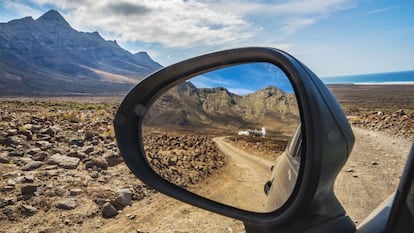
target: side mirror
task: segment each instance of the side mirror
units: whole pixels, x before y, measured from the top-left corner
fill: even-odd
[[[350,232],[355,228],[333,193],[333,184],[337,175],[350,154],[354,141],[354,137],[348,121],[335,99],[322,82],[305,66],[293,57],[283,51],[267,48],[242,48],[213,53],[190,59],[165,68],[149,76],[135,87],[124,99],[115,117],[114,123],[118,145],[125,162],[134,174],[144,182],[161,192],[177,199],[214,212],[244,221],[247,232],[270,232],[281,230],[288,232],[320,232],[328,231]],[[262,196],[248,195],[241,203],[232,201],[231,190],[228,191],[230,198],[219,198],[192,185],[199,185],[227,164],[228,158],[218,143],[210,141],[229,132],[233,133],[257,129],[264,126],[261,134],[275,141],[276,135],[285,135],[290,144],[279,151],[278,155],[268,165],[268,177],[263,177],[263,181],[256,182]],[[237,88],[234,81],[246,79],[249,69],[257,74],[250,77],[249,89],[253,94],[262,90],[268,85],[282,91],[278,97],[269,98],[275,94],[275,89],[256,99],[244,98],[240,93],[230,99],[229,88]],[[197,163],[203,160],[215,160],[212,166],[206,168],[205,164],[190,166],[185,164]],[[206,137],[200,142],[196,140],[185,144],[181,139],[184,135],[189,138]],[[274,105],[258,110],[257,105],[268,102]],[[210,85],[200,93],[203,83],[207,77]],[[291,89],[286,94],[282,89],[287,85]],[[211,86],[214,81],[223,86]],[[216,93],[211,94],[211,88],[216,88]],[[177,161],[184,161],[188,161],[177,166]],[[254,134],[260,135],[260,130],[256,130]],[[264,184],[267,193],[267,197],[263,191]],[[189,146],[198,152],[190,151]],[[199,177],[200,172],[208,171]],[[283,99],[286,104],[278,103]],[[172,131],[180,135],[171,135]],[[258,201],[263,196],[263,203]],[[258,209],[254,206],[265,206]],[[256,86],[259,79],[261,85]],[[222,180],[223,184],[230,181]],[[195,178],[190,174],[197,174]]]

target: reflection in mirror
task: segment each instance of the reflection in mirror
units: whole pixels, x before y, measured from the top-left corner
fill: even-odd
[[[147,159],[155,172],[168,181],[206,198],[242,209],[257,212],[270,212],[281,206],[290,195],[295,184],[299,167],[300,155],[295,145],[287,146],[299,124],[300,118],[296,98],[289,80],[280,68],[268,63],[250,63],[227,67],[201,74],[177,85],[159,97],[148,110],[145,115],[142,128],[144,149]]]

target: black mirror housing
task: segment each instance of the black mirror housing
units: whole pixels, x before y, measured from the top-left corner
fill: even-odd
[[[165,194],[198,207],[241,220],[245,223],[247,232],[264,232],[280,230],[284,232],[326,232],[323,227],[329,225],[330,233],[334,228],[338,232],[351,232],[356,228],[334,195],[333,186],[336,177],[346,161],[353,147],[354,137],[350,126],[343,112],[333,96],[319,78],[304,65],[292,56],[280,50],[269,48],[250,47],[221,51],[197,57],[175,64],[153,73],[131,90],[122,103],[114,119],[114,125],[119,149],[126,163],[133,173],[145,183]],[[297,182],[292,194],[285,204],[281,208],[269,213],[256,213],[221,204],[194,194],[166,181],[153,171],[146,160],[141,135],[141,126],[143,117],[150,105],[163,93],[178,83],[205,72],[236,64],[248,63],[251,62],[267,62],[275,65],[283,70],[291,82],[296,94],[302,123],[303,147],[303,156]]]

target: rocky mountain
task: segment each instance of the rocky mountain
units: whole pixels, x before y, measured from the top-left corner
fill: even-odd
[[[294,93],[286,93],[276,87],[270,86],[248,95],[242,96],[232,93],[224,88],[197,88],[190,82],[184,82],[165,93],[152,105],[146,116],[144,125],[155,126],[204,127],[223,127],[231,129],[240,128],[260,128],[265,125],[270,129],[279,127],[281,123],[290,123],[299,121],[299,111]]]
[[[6,23],[0,23],[0,95],[38,94],[43,95],[78,94],[83,93],[87,94],[120,93],[128,91],[131,87],[148,74],[162,67],[161,65],[151,59],[147,53],[143,52],[132,54],[119,46],[116,41],[108,41],[102,38],[98,32],[80,32],[73,29],[57,11],[51,10],[35,20],[30,17],[10,21]]]

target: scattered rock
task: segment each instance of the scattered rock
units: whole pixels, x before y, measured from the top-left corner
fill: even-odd
[[[76,200],[74,199],[67,199],[59,201],[56,205],[57,208],[64,210],[71,210],[76,208],[77,206]]]
[[[35,179],[36,178],[32,175],[27,175],[23,176],[20,176],[16,178],[16,183],[33,183]]]
[[[43,164],[43,162],[37,161],[32,161],[30,162],[29,162],[24,166],[22,168],[23,171],[30,171],[38,168],[42,166]]]
[[[72,196],[76,196],[81,194],[82,193],[82,189],[74,188],[76,189],[70,189],[70,195]]]
[[[51,164],[57,165],[64,168],[69,169],[76,169],[80,161],[80,159],[79,158],[71,157],[59,154],[54,154],[48,159],[48,163]]]
[[[23,157],[25,153],[25,151],[21,149],[17,149],[9,152],[8,156],[13,157]]]
[[[35,142],[35,146],[36,146],[43,150],[51,149],[53,145],[50,142],[46,141],[37,141]]]
[[[107,169],[108,167],[108,163],[106,159],[104,157],[100,156],[99,157],[95,157],[90,160],[86,162],[85,163],[85,169],[92,168],[95,166],[103,169]]]
[[[103,217],[110,218],[116,216],[118,214],[118,210],[110,203],[108,202],[103,205],[102,214],[103,212]]]
[[[375,111],[367,112],[362,112],[355,113],[356,116],[349,120],[351,123],[359,127],[370,129],[370,130],[383,131],[387,132],[393,135],[401,136],[410,139],[414,139],[414,114],[407,115],[403,109],[393,112],[384,112],[380,111],[376,112]]]
[[[370,163],[372,164],[370,165],[379,165],[378,162],[374,161]]]
[[[37,191],[38,185],[34,184],[26,184],[21,186],[21,194],[24,195],[30,195],[32,194]]]
[[[26,151],[26,154],[31,155],[33,155],[41,151],[41,149],[37,147],[33,148],[32,148]]]
[[[104,158],[105,158],[107,162],[109,167],[112,167],[117,165],[123,162],[123,161],[122,157],[118,154],[112,151],[108,151],[108,152],[104,154]]]
[[[90,177],[94,179],[97,179],[99,177],[99,173],[97,171],[93,171],[90,173]]]
[[[93,152],[94,151],[94,147],[93,146],[89,146],[85,148],[82,152],[86,154],[89,154]]]
[[[34,207],[30,205],[21,205],[21,209],[23,214],[27,216],[30,216],[36,214],[38,212],[37,208]]]
[[[0,163],[2,163],[6,164],[10,162],[10,160],[7,156],[3,155],[0,155]]]
[[[349,168],[344,171],[346,172],[350,172],[351,173],[355,171],[351,168]]]
[[[32,156],[32,159],[38,161],[43,161],[47,158],[48,154],[48,153],[44,151],[39,151],[41,152],[38,152]]]
[[[125,215],[128,220],[132,220],[136,218],[136,215],[134,214],[127,214]]]
[[[115,203],[121,207],[122,208],[123,208],[128,205],[129,205],[132,199],[132,194],[133,194],[131,190],[129,189],[118,189],[116,192],[115,199]]]
[[[68,144],[69,144],[69,146],[75,145],[73,146],[83,147],[84,145],[84,139],[73,139],[71,140],[70,140]]]
[[[78,151],[70,151],[71,152],[67,153],[67,156],[71,157],[75,157],[81,159],[79,160],[84,160],[87,156],[84,152]]]

